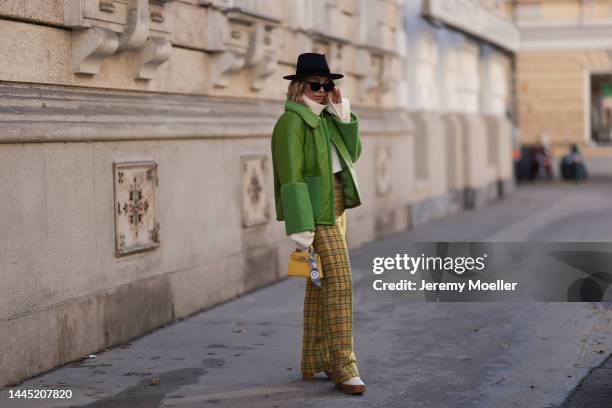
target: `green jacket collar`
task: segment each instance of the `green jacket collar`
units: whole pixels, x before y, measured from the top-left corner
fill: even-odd
[[[285,111],[291,111],[297,113],[311,128],[315,128],[319,126],[321,122],[320,117],[313,112],[306,106],[296,102],[290,101],[286,101],[285,106]]]

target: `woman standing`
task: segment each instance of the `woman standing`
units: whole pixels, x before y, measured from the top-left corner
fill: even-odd
[[[365,390],[365,383],[360,379],[353,347],[352,324],[352,278],[345,236],[346,209],[361,205],[360,196],[353,164],[359,157],[362,147],[358,132],[358,117],[350,111],[349,101],[342,95],[332,80],[342,78],[342,74],[330,73],[324,54],[306,53],[298,56],[296,74],[283,77],[290,81],[285,110],[277,122],[272,136],[272,151],[275,199],[277,220],[285,222],[286,233],[299,249],[304,250],[312,246],[321,259],[323,276],[320,288],[307,279],[304,304],[304,325],[301,369],[304,380],[314,379],[315,372],[323,372],[336,383],[336,387],[349,394],[362,394]]]

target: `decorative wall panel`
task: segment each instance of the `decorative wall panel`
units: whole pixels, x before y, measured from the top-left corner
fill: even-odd
[[[241,158],[242,196],[242,205],[243,227],[248,227],[268,222],[268,205],[264,185],[266,177],[265,166],[266,156],[245,156]]]
[[[376,151],[375,166],[375,176],[376,190],[378,195],[385,195],[391,192],[391,172],[390,168],[391,160],[391,150],[389,146],[385,146],[381,147],[378,147]]]
[[[156,188],[158,184],[157,169],[157,163],[150,161],[136,161],[132,162],[117,162],[113,163],[114,179],[115,227],[115,256],[123,256],[133,253],[157,248],[160,242],[159,235],[159,225],[156,219]]]

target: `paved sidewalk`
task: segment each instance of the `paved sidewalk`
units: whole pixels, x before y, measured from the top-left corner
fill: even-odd
[[[360,370],[368,388],[364,396],[346,396],[339,392],[327,381],[304,382],[300,380],[301,315],[304,280],[288,279],[176,323],[89,359],[73,363],[31,379],[12,389],[71,389],[74,396],[69,400],[8,400],[9,389],[0,392],[0,407],[92,407],[133,408],[166,407],[418,407],[437,408],[462,407],[539,408],[560,406],[574,390],[573,400],[579,401],[581,386],[593,394],[589,373],[597,374],[597,381],[612,380],[604,362],[612,350],[612,305],[608,303],[443,303],[407,302],[399,298],[380,300],[363,295],[364,277],[369,274],[373,257],[401,251],[407,242],[461,235],[453,229],[470,227],[465,240],[485,239],[494,236],[504,241],[504,235],[544,236],[542,231],[560,231],[553,218],[546,224],[520,223],[519,210],[537,218],[538,211],[550,212],[550,206],[557,205],[567,215],[572,211],[595,216],[590,224],[582,217],[571,222],[593,226],[593,235],[605,233],[594,220],[612,201],[601,203],[602,191],[599,187],[585,192],[597,197],[567,197],[552,190],[531,200],[529,188],[520,190],[507,201],[492,205],[481,212],[459,214],[391,238],[366,245],[351,253],[355,284],[355,347]],[[609,400],[598,398],[589,408],[606,407]]]
[[[323,380],[308,384],[300,380],[299,363],[302,281],[289,279],[140,338],[126,348],[117,347],[92,359],[70,364],[22,384],[19,388],[71,389],[74,395],[70,401],[48,401],[41,403],[7,400],[6,391],[1,393],[2,407],[111,407],[115,408],[162,407],[363,407],[547,407],[561,402],[592,367],[597,367],[612,348],[612,323],[610,309],[590,304],[401,303],[379,302],[362,303],[356,300],[356,349],[362,375],[369,388],[363,397],[344,396]],[[159,386],[150,384],[159,378]]]

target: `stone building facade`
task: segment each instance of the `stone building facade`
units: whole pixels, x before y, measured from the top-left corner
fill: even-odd
[[[417,223],[466,207],[477,207],[513,189],[512,163],[507,152],[512,150],[511,125],[507,115],[513,110],[513,54],[519,46],[518,31],[509,19],[504,3],[500,1],[442,0],[415,0],[406,3],[405,12],[407,53],[405,83],[399,103],[406,110],[417,129],[414,136],[415,162],[415,182],[412,209],[413,222]]]
[[[567,150],[570,144],[575,143],[582,147],[589,159],[594,160],[598,158],[609,162],[612,153],[612,0],[572,1],[552,0],[548,1],[532,0],[520,0],[509,3],[510,13],[521,33],[521,49],[516,55],[518,122],[521,129],[521,139],[526,143],[546,143],[558,155]],[[612,166],[592,168],[612,174]],[[593,161],[593,167],[599,164]]]
[[[404,0],[11,0],[0,2],[0,268],[3,273],[0,297],[0,385],[15,383],[35,374],[124,341],[283,277],[290,246],[281,223],[274,220],[270,146],[271,130],[282,109],[287,83],[281,76],[294,72],[297,54],[308,51],[324,52],[333,70],[347,74],[338,84],[358,115],[365,149],[356,167],[365,204],[349,212],[348,240],[353,247],[465,206],[473,208],[508,191],[510,184],[510,124],[504,114],[507,56],[464,44],[459,56],[450,56],[425,45],[413,49]],[[426,78],[443,70],[450,99],[434,97],[439,83]],[[429,60],[443,57],[463,61],[458,71],[450,64],[427,65]],[[480,73],[490,79],[488,88],[472,89]],[[470,2],[478,10],[490,10],[483,4]]]

